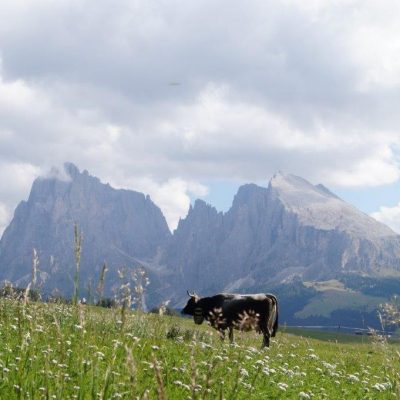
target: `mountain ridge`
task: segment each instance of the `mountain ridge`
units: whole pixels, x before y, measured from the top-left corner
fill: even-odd
[[[119,285],[117,270],[123,265],[131,269],[142,264],[147,270],[152,282],[147,301],[150,306],[168,298],[172,305],[179,306],[185,301],[186,289],[194,290],[205,295],[223,291],[268,291],[276,286],[286,297],[288,292],[279,285],[295,285],[297,292],[305,294],[303,299],[315,297],[311,288],[301,286],[300,282],[339,280],[345,282],[348,276],[368,276],[372,279],[389,276],[400,277],[400,236],[387,227],[345,202],[321,184],[315,185],[296,175],[277,173],[272,177],[267,188],[252,184],[242,185],[238,190],[228,211],[221,212],[203,200],[196,200],[172,234],[160,209],[147,195],[126,189],[115,189],[85,171],[81,172],[74,164],[67,163],[63,171],[52,170],[49,176],[34,180],[29,198],[18,205],[13,219],[0,240],[0,281],[9,280],[22,286],[29,283],[32,247],[39,251],[40,268],[46,279],[48,291],[56,287],[68,296],[71,292],[74,260],[73,247],[73,226],[76,222],[84,235],[81,272],[83,283],[97,278],[103,261],[108,261],[111,270],[106,290],[109,296]]]

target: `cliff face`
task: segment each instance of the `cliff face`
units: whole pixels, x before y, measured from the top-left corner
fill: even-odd
[[[248,291],[261,286],[269,286],[290,281],[297,277],[306,280],[329,280],[350,273],[374,276],[387,274],[400,275],[400,237],[387,227],[343,201],[321,185],[314,186],[301,178],[291,175],[275,174],[267,189],[253,185],[245,185],[240,188],[229,211],[223,214],[201,202],[197,202],[186,218],[181,221],[172,239],[172,251],[167,252],[165,263],[175,267],[181,285],[197,290],[202,293],[212,293],[218,291]]]
[[[62,292],[70,291],[74,266],[73,226],[76,222],[83,235],[82,270],[81,281],[87,283],[89,278],[97,279],[102,263],[106,260],[112,270],[122,266],[136,265],[140,261],[147,261],[152,259],[160,248],[168,241],[170,234],[167,224],[159,208],[147,197],[140,193],[126,190],[116,190],[89,175],[86,171],[81,173],[73,164],[65,164],[66,177],[62,178],[39,178],[34,182],[28,201],[20,203],[15,212],[13,220],[5,231],[0,242],[0,280],[10,280],[22,286],[30,281],[32,249],[37,248],[43,278],[47,279],[46,288],[51,289],[56,287]]]

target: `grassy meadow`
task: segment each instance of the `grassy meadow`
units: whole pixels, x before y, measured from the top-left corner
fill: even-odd
[[[0,299],[0,399],[312,399],[400,399],[400,347],[375,338],[351,343],[341,339],[340,335],[330,341],[303,337],[281,330],[268,349],[260,349],[262,338],[254,332],[242,333],[235,331],[235,344],[222,343],[214,330],[207,326],[195,326],[192,320],[175,317],[131,312],[122,308],[108,309],[92,306],[31,302],[20,300]]]

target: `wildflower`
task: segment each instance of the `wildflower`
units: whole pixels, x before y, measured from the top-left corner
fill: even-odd
[[[331,369],[336,369],[336,365],[335,364],[331,364],[327,362],[323,361],[322,363],[325,368],[329,369],[333,370]]]
[[[356,375],[352,374],[349,374],[348,377],[349,380],[354,382],[358,382],[359,380],[359,379]]]
[[[270,374],[270,370],[266,367],[262,369],[262,371],[265,375],[269,376]]]
[[[303,391],[299,393],[299,396],[300,398],[309,399],[311,398],[309,394],[305,392],[303,392]]]
[[[254,353],[259,353],[259,350],[253,347],[248,347],[248,351]]]
[[[281,382],[280,382],[277,384],[279,388],[280,389],[283,391],[286,391],[288,387],[288,384]]]
[[[392,385],[389,382],[385,383],[377,383],[371,387],[378,391],[384,391],[390,388],[391,386]]]
[[[243,382],[241,383],[243,387],[247,389],[251,389],[252,387],[253,386],[247,383]]]

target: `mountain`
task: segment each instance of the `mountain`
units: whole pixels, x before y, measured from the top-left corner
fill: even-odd
[[[15,211],[14,218],[3,234],[0,243],[0,281],[9,280],[23,287],[31,280],[32,249],[36,248],[39,254],[41,277],[46,281],[45,286],[48,291],[56,288],[65,294],[70,294],[73,286],[74,263],[74,238],[73,231],[75,222],[83,236],[81,267],[81,279],[83,286],[92,278],[96,284],[103,263],[107,260],[110,270],[109,275],[111,280],[116,282],[116,268],[145,263],[155,257],[160,248],[164,247],[171,235],[161,210],[146,196],[140,193],[128,190],[116,190],[86,172],[80,172],[76,166],[70,163],[65,163],[64,170],[47,178],[39,178],[34,181],[28,200],[20,203]]]
[[[39,251],[41,276],[48,291],[57,288],[68,297],[72,293],[74,268],[73,229],[75,222],[83,234],[83,244],[81,274],[82,290],[90,279],[96,284],[104,260],[109,266],[107,293],[111,294],[120,284],[117,274],[118,267],[145,266],[153,284],[147,290],[147,305],[152,306],[164,299],[170,299],[173,306],[180,307],[186,300],[186,289],[193,290],[204,296],[218,292],[273,292],[278,294],[282,308],[282,320],[291,323],[324,323],[346,321],[355,325],[367,320],[376,325],[376,306],[400,290],[400,237],[389,228],[343,201],[321,184],[314,185],[297,176],[280,173],[274,175],[267,188],[248,183],[240,187],[229,210],[223,213],[201,200],[196,201],[185,218],[180,220],[177,229],[171,234],[161,211],[148,196],[129,190],[116,190],[68,162],[63,171],[34,181],[28,201],[19,203],[12,221],[0,240],[0,281],[9,280],[23,287],[30,281],[32,247]]]
[[[286,302],[283,313],[285,320],[294,323],[328,323],[333,315],[343,319],[343,310],[347,309],[348,322],[355,323],[363,318],[377,324],[375,308],[392,292],[377,296],[359,291],[354,277],[370,277],[370,284],[378,287],[387,286],[386,277],[400,278],[400,237],[389,228],[343,201],[322,185],[313,185],[300,177],[276,173],[266,188],[251,184],[240,187],[230,210],[225,213],[218,213],[212,206],[197,200],[185,219],[181,220],[165,254],[164,263],[174,267],[175,282],[179,282],[179,286],[205,294],[223,291],[250,292],[277,292]],[[179,305],[186,300],[173,289],[168,293]],[[316,282],[329,282],[318,286]],[[335,305],[327,308],[326,302]],[[361,318],[361,312],[369,315]]]
[[[230,291],[289,281],[297,276],[304,280],[326,280],[339,278],[344,274],[353,273],[371,275],[400,275],[400,237],[387,227],[343,201],[321,185],[313,185],[299,177],[277,173],[271,180],[267,189],[252,184],[240,187],[230,210],[223,214],[201,201],[197,201],[184,220],[180,221],[164,262],[176,268],[176,273],[182,283],[191,288],[207,292],[218,290]]]

